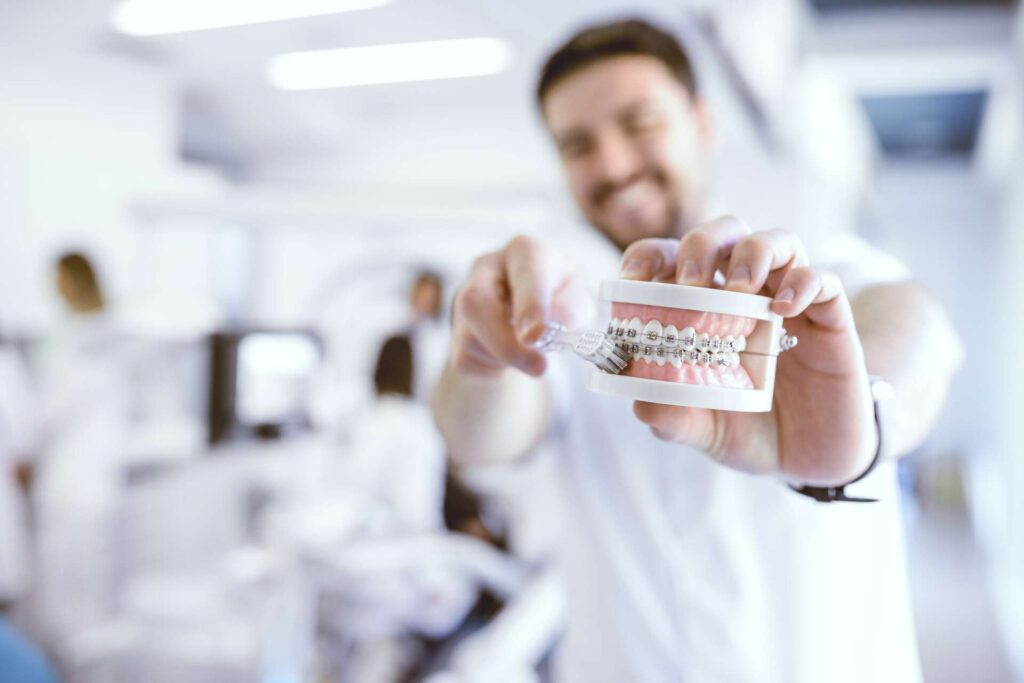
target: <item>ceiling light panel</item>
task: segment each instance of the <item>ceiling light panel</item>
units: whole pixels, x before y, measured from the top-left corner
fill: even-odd
[[[388,4],[390,0],[139,0],[124,0],[116,8],[111,16],[111,22],[118,31],[129,35],[150,36],[287,20],[373,8]]]
[[[268,69],[269,80],[276,87],[287,90],[307,90],[454,78],[495,74],[507,69],[512,61],[512,49],[505,41],[495,38],[462,39],[385,45],[291,53],[279,55],[271,60]]]

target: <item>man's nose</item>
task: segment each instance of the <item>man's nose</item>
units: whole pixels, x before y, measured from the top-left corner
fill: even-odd
[[[611,134],[606,136],[601,140],[594,158],[595,172],[605,183],[616,185],[623,183],[637,174],[642,166],[642,160],[640,155],[629,140],[624,135]]]

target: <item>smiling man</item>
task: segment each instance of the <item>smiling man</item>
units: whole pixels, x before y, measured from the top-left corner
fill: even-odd
[[[627,20],[580,32],[550,57],[539,79],[538,104],[561,158],[573,197],[587,221],[622,250],[621,276],[767,295],[801,343],[778,362],[774,408],[769,414],[744,414],[636,403],[631,413],[618,399],[584,391],[581,363],[559,367],[531,346],[549,319],[589,326],[584,286],[551,244],[518,236],[501,250],[478,257],[455,299],[450,361],[433,395],[433,411],[454,459],[467,463],[519,459],[548,437],[562,448],[558,461],[567,518],[562,557],[568,595],[569,629],[559,651],[558,678],[575,683],[690,681],[912,681],[920,678],[907,594],[893,459],[917,447],[936,421],[963,350],[940,307],[889,257],[861,244],[856,262],[844,264],[845,280],[810,260],[798,236],[785,230],[755,232],[738,218],[705,216],[710,115],[697,89],[688,57],[672,36],[643,22]],[[872,505],[817,502],[868,472],[857,491],[881,499]],[[883,428],[877,424],[870,375],[882,375],[894,391]]]

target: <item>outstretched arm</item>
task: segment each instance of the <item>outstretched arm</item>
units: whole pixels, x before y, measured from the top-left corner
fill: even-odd
[[[894,395],[887,409],[885,437],[888,441],[886,451],[890,457],[899,457],[917,448],[935,426],[947,398],[953,377],[963,363],[965,348],[942,308],[923,287],[915,283],[905,282],[875,286],[865,290],[852,300],[855,323],[864,351],[867,368],[870,373],[882,376],[894,389]]]
[[[546,322],[557,320],[570,326],[583,319],[587,307],[583,293],[557,253],[535,238],[516,237],[502,249],[478,258],[456,297],[453,312],[453,339],[449,360],[430,402],[435,419],[454,461],[463,463],[510,460],[526,454],[545,435],[552,411],[550,389],[544,379],[548,360],[530,344],[542,334]]]

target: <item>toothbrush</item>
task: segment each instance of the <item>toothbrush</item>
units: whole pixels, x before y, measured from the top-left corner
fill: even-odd
[[[625,369],[631,358],[629,354],[617,345],[603,332],[595,330],[571,331],[559,322],[550,322],[545,325],[545,331],[534,345],[539,350],[544,352],[561,351],[571,351],[581,358],[594,364],[600,369],[611,374],[618,374]]]

